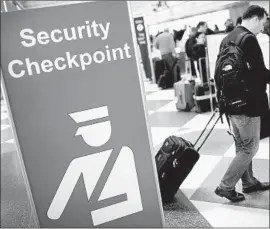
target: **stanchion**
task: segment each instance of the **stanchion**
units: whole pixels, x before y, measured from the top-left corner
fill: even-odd
[[[18,10],[23,10],[24,9],[23,5],[19,2],[14,0],[12,0],[13,4],[15,5]]]
[[[152,57],[151,44],[149,32],[147,23],[145,19],[147,18],[144,16],[143,15],[144,20],[145,28],[147,43],[148,53],[151,71],[151,75],[152,81],[153,83],[157,83],[156,81],[154,69]]]
[[[4,12],[8,12],[7,5],[6,6],[6,1],[2,1],[3,3],[4,8]]]
[[[208,51],[207,47],[205,47],[206,59],[205,57],[206,65],[206,74],[209,87],[210,95],[210,102],[211,110],[212,114],[214,112],[213,103],[213,97],[211,83],[210,79],[210,75],[209,68],[210,70],[209,61]]]

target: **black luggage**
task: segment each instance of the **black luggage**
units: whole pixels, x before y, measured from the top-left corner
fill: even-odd
[[[166,139],[158,152],[155,157],[159,181],[160,190],[163,203],[169,202],[173,200],[175,195],[179,189],[180,186],[189,174],[199,159],[200,158],[199,151],[211,133],[220,118],[220,117],[216,120],[213,126],[198,149],[196,151],[195,146],[198,142],[209,124],[214,117],[217,112],[216,110],[208,122],[204,129],[198,138],[194,145],[190,142],[180,137],[175,136],[171,136]]]
[[[211,96],[212,98],[213,107],[214,109],[216,105],[215,92],[215,88],[212,81],[211,84],[211,93],[209,87],[207,84],[203,85],[196,85],[195,88],[195,94],[194,98],[195,102],[196,110],[197,113],[202,113],[206,112],[211,111]]]
[[[174,80],[174,71],[173,71],[178,60],[176,59],[178,58],[175,58],[173,64],[169,70],[168,68],[164,70],[164,72],[159,78],[158,82],[158,86],[163,89],[172,88],[173,88],[175,78]]]
[[[162,60],[156,60],[154,65],[155,67],[155,74],[156,82],[158,82],[160,78],[160,77],[164,72],[167,68],[168,70],[168,63],[167,65],[166,61]]]

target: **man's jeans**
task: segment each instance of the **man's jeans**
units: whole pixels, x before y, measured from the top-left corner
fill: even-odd
[[[244,115],[232,115],[230,119],[235,137],[236,155],[229,167],[223,178],[219,187],[224,190],[233,190],[238,181],[242,179],[243,188],[249,187],[257,183],[257,179],[253,177],[252,164],[252,159],[256,154],[259,148],[260,134],[260,117],[248,117]]]

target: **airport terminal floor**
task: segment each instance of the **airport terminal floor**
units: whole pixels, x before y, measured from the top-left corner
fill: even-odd
[[[269,192],[259,192],[246,195],[246,200],[239,203],[232,203],[215,195],[214,192],[230,162],[234,156],[234,146],[232,137],[227,134],[228,126],[219,122],[200,152],[201,157],[188,177],[181,186],[177,194],[173,203],[163,206],[166,227],[235,227],[269,227]],[[1,227],[34,227],[32,213],[27,195],[25,183],[23,178],[16,147],[11,130],[5,102],[1,100]],[[176,110],[174,93],[174,89],[161,90],[153,83],[145,79],[144,86],[146,101],[146,106],[149,117],[148,122],[151,132],[154,151],[156,153],[166,137],[173,134],[194,142],[198,136],[211,115],[211,112],[200,114],[193,112],[180,112]],[[260,149],[253,162],[255,176],[262,181],[269,181],[269,146],[269,139],[265,139],[260,141]],[[241,192],[241,183],[238,183],[236,189]]]

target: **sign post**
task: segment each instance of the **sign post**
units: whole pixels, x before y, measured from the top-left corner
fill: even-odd
[[[149,47],[150,44],[149,43],[150,41],[149,36],[143,16],[136,16],[138,17],[134,17],[134,24],[136,33],[137,41],[138,44],[140,48],[140,51],[143,64],[146,77],[146,78],[151,79],[153,78],[153,69],[151,57],[151,51]]]
[[[141,80],[139,76],[135,52],[133,22],[130,16],[130,6],[126,1],[108,2],[100,1],[3,13],[1,17],[1,64],[4,88],[16,138],[25,168],[40,227],[163,227],[163,214],[156,170],[147,121]],[[70,12],[76,12],[71,18]]]

